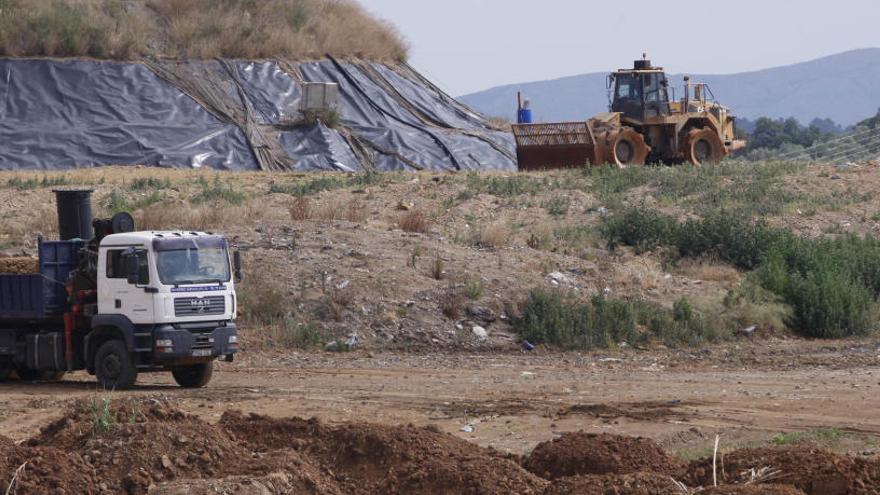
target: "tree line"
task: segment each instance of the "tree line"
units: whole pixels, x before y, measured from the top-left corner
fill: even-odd
[[[860,128],[866,128],[873,129],[880,126],[880,109],[876,115],[849,127],[844,127],[830,119],[814,119],[807,125],[802,125],[796,118],[778,119],[762,117],[753,121],[743,118],[737,119],[737,138],[747,140],[748,144],[744,151],[747,157],[762,159],[775,152],[784,152],[800,148],[807,148],[841,135],[846,134]]]

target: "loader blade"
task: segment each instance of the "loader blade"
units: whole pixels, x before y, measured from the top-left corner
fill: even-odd
[[[567,168],[580,168],[603,163],[602,146],[598,145],[590,122],[578,122],[547,123],[535,124],[517,124],[512,127],[517,146],[518,169],[522,171]]]

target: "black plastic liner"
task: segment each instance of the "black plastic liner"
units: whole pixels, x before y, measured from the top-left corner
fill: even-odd
[[[245,170],[264,169],[265,159],[257,160],[253,152],[263,150],[267,138],[292,160],[290,169],[305,171],[414,170],[516,170],[515,149],[511,134],[492,129],[481,116],[438,90],[409,67],[329,60],[301,64],[239,61],[223,66],[216,61],[155,65],[115,62],[0,59],[0,169],[63,169],[108,165],[144,165]],[[302,95],[301,81],[339,83],[339,123],[331,129],[319,122],[305,120],[298,110]],[[236,115],[217,113],[217,101]]]
[[[65,169],[96,166],[137,164],[176,167],[207,167],[219,169],[257,169],[257,164],[239,127],[221,122],[180,91],[160,79],[143,65],[88,61],[0,60],[0,169]]]

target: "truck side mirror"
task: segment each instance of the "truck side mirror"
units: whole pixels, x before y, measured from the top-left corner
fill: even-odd
[[[241,252],[236,249],[233,253],[233,259],[234,275],[237,282],[240,282],[243,278]]]
[[[137,253],[133,251],[125,256],[125,265],[127,280],[128,284],[136,285],[139,283],[140,277],[140,270],[139,261]]]

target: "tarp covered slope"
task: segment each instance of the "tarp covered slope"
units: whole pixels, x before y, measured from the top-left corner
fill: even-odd
[[[266,148],[275,148],[292,170],[516,170],[512,136],[491,128],[483,118],[437,89],[408,66],[389,66],[358,61],[340,62],[333,60],[298,64],[273,62],[199,62],[148,64],[69,60],[0,59],[0,169],[63,169],[110,165],[141,165],[248,170],[264,169]],[[302,82],[334,82],[340,85],[339,123],[332,128],[303,118],[299,111]]]

